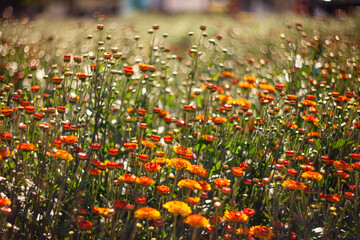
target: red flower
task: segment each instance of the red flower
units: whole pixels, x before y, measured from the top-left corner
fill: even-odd
[[[134,73],[133,68],[129,66],[127,66],[124,68],[124,72],[126,76],[132,76]]]
[[[79,228],[82,230],[87,230],[91,228],[93,224],[92,223],[92,222],[85,220],[81,220],[83,221],[78,221]]]

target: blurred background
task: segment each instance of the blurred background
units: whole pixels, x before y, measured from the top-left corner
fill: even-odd
[[[236,18],[239,14],[248,13],[261,16],[270,13],[296,13],[301,15],[318,16],[337,15],[338,11],[350,13],[360,6],[360,0],[180,0],[84,0],[0,0],[0,10],[5,18],[12,15],[16,17],[28,17],[32,18],[40,14],[55,17],[63,17],[67,16],[78,17],[92,17],[97,14],[102,14],[110,16],[118,16],[129,15],[140,12],[153,12],[165,14],[192,13],[225,13]]]

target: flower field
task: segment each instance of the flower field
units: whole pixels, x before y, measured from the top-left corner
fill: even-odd
[[[279,23],[276,17],[263,25],[258,22],[244,24],[232,19],[206,25],[195,25],[191,19],[181,23],[161,17],[144,16],[143,21],[129,24],[107,19],[83,23],[72,20],[61,24],[44,20],[34,22],[27,19],[0,19],[0,100],[1,104],[0,127],[0,231],[1,239],[213,239],[360,239],[360,119],[360,57],[359,18],[355,16],[342,19],[302,19]],[[158,19],[166,26],[154,24]],[[50,33],[55,29],[59,34]]]

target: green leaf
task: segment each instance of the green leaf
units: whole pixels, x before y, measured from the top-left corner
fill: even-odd
[[[269,218],[267,219],[272,220],[272,216],[271,218],[265,211],[262,211],[262,212],[266,218]]]
[[[316,145],[316,149],[319,150],[321,149],[321,140],[320,139],[316,139],[315,143]]]
[[[172,106],[171,101],[172,103],[172,101],[175,97],[175,95],[171,95],[171,97],[170,95],[166,101],[166,105],[168,106]]]
[[[346,141],[343,139],[339,139],[333,147],[335,149],[342,147],[345,143]]]

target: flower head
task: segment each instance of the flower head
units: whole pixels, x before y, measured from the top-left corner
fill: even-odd
[[[196,174],[194,175],[198,175],[202,177],[207,177],[208,175],[208,173],[205,168],[202,167],[198,165],[189,165],[186,169],[191,173]]]
[[[170,213],[177,214],[179,214],[184,217],[185,217],[192,213],[191,209],[187,203],[180,201],[170,201],[164,204],[163,203],[163,208],[167,209]]]
[[[272,229],[264,226],[252,226],[250,230],[250,234],[255,237],[266,240],[274,237],[274,233],[273,233]]]
[[[183,222],[189,225],[194,228],[196,228],[205,227],[209,225],[209,221],[204,216],[197,214],[194,214],[187,216]]]
[[[307,187],[304,183],[293,180],[287,180],[285,181],[284,181],[281,185],[286,188],[292,190],[298,190],[302,191],[303,190]]]
[[[173,148],[174,152],[181,155],[190,154],[191,152],[191,151],[188,147],[182,146],[177,146]]]
[[[214,182],[217,186],[223,188],[221,187],[226,187],[230,185],[230,183],[227,179],[221,178],[216,178],[214,181]]]
[[[201,191],[210,191],[211,189],[211,185],[209,183],[202,181],[197,181],[201,186]]]
[[[202,188],[201,186],[197,181],[189,179],[183,179],[179,181],[177,185],[178,185],[179,188],[185,187],[189,189],[197,189],[201,190]]]
[[[77,142],[78,142],[78,138],[76,136],[72,135],[68,135],[64,136],[60,136],[60,140],[66,144],[73,144]]]
[[[92,222],[85,220],[80,220],[82,221],[78,221],[79,228],[82,230],[87,230],[91,228],[93,224]]]
[[[64,150],[56,149],[54,153],[54,151],[50,151],[49,150],[48,155],[57,158],[55,159],[60,159],[68,161],[72,161],[73,159],[72,155],[66,151]]]
[[[248,221],[248,216],[244,213],[240,211],[230,211],[226,210],[224,215],[224,219],[229,222],[244,223]]]
[[[144,219],[144,218],[148,220],[158,220],[161,216],[160,212],[157,210],[153,208],[149,207],[143,207],[135,211],[135,215],[134,213],[135,218],[140,219]]]
[[[308,172],[310,171],[302,173],[301,177],[313,180],[321,181],[323,178],[323,177],[320,173],[316,172],[310,172],[312,171]]]
[[[167,186],[158,186],[156,187],[158,191],[162,194],[167,194],[170,190],[171,189]]]
[[[148,162],[150,163],[146,163],[144,166],[145,170],[149,172],[155,172],[161,169],[161,165],[158,164],[153,162]]]
[[[30,143],[20,143],[20,144],[16,146],[16,149],[20,151],[38,151],[38,149],[34,144]]]
[[[121,180],[127,183],[134,183],[138,181],[138,177],[134,175],[130,174],[125,174],[121,176],[117,179],[120,180]]]
[[[190,165],[192,164],[187,160],[179,158],[174,158],[172,159],[171,159],[168,165],[167,166],[167,167],[171,167],[173,166],[178,170],[185,168],[186,168]]]
[[[137,179],[137,183],[141,185],[149,185],[153,183],[155,181],[151,178],[146,176],[142,176]]]

